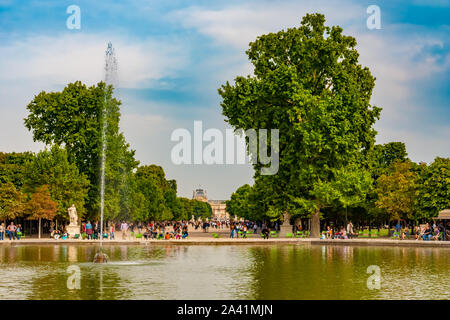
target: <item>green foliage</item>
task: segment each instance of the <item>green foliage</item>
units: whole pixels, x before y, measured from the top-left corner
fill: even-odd
[[[371,169],[373,178],[376,179],[383,174],[388,167],[395,161],[406,161],[408,155],[406,151],[406,145],[402,142],[391,142],[386,144],[380,145],[375,145],[372,153],[371,154]]]
[[[33,159],[33,154],[30,152],[16,153],[14,152],[10,153],[6,153],[0,152],[0,183],[5,183],[9,182],[13,183],[18,190],[21,190],[24,182],[24,175],[26,163]]]
[[[191,202],[192,204],[192,208],[193,212],[192,213],[196,219],[200,218],[201,219],[210,218],[212,215],[212,209],[209,203],[202,201],[197,200],[192,198]]]
[[[395,161],[388,168],[388,173],[380,176],[377,181],[377,189],[378,199],[376,202],[376,206],[386,211],[390,219],[390,220],[409,219],[414,219],[414,208],[417,197],[417,177],[416,173],[412,171],[412,164],[408,161],[405,162]]]
[[[39,152],[28,164],[25,171],[25,175],[24,192],[31,194],[36,192],[43,184],[47,185],[52,199],[57,203],[57,215],[59,219],[68,220],[68,216],[67,209],[73,204],[75,205],[79,214],[83,215],[85,211],[84,206],[89,186],[89,182],[84,174],[80,174],[75,164],[68,161],[68,156],[66,150],[54,144],[50,149]]]
[[[231,196],[231,198],[225,202],[226,206],[226,210],[230,215],[231,217],[236,216],[241,217],[245,219],[251,219],[250,206],[250,199],[249,199],[252,188],[250,185],[246,184],[237,189]]]
[[[193,200],[182,197],[178,197],[180,198],[177,198],[179,209],[178,215],[177,217],[174,213],[174,218],[178,218],[180,220],[190,220],[194,214],[193,205]]]
[[[26,200],[24,194],[18,190],[16,188],[12,182],[8,182],[0,184],[0,220],[12,220],[22,215],[24,207],[25,201]]]
[[[143,194],[145,200],[143,204],[143,208],[140,212],[141,216],[135,216],[134,219],[140,219],[145,221],[150,220],[170,220],[173,218],[173,214],[166,204],[166,199],[166,193],[173,193],[173,190],[168,182],[165,178],[165,174],[163,170],[160,166],[152,165],[147,165],[138,167],[135,175],[137,191]],[[170,194],[167,198],[170,198]],[[173,206],[173,203],[169,204]]]
[[[33,99],[27,107],[29,114],[24,120],[27,128],[33,132],[33,139],[48,144],[64,145],[67,150],[69,161],[75,163],[81,173],[86,175],[90,183],[86,207],[89,218],[94,218],[98,216],[100,208],[100,175],[103,121],[107,121],[106,140],[105,197],[105,217],[110,219],[129,214],[132,197],[127,188],[131,182],[132,170],[137,167],[138,163],[134,158],[134,151],[130,149],[122,133],[119,133],[120,107],[121,102],[113,98],[113,88],[101,82],[94,86],[88,87],[78,81],[67,85],[61,92],[41,92]]]
[[[442,158],[438,157],[428,166],[422,163],[419,167],[419,183],[418,210],[420,214],[420,218],[424,218],[428,219],[438,215],[439,211],[450,208],[450,158]]]
[[[373,147],[376,132],[372,127],[380,113],[380,109],[369,104],[375,80],[369,70],[358,63],[358,53],[356,49],[356,40],[352,37],[342,35],[342,28],[325,26],[325,17],[320,14],[307,14],[302,21],[300,27],[260,36],[250,46],[247,54],[254,67],[255,76],[237,77],[233,86],[227,83],[218,90],[222,100],[223,113],[229,123],[237,129],[280,129],[279,153],[280,165],[277,175],[260,176],[261,164],[254,164],[256,191],[263,191],[267,214],[278,218],[286,210],[295,215],[314,216],[313,229],[318,232],[318,216],[320,209],[338,202],[360,201],[364,196],[367,175],[364,171],[367,166],[366,156]],[[345,173],[356,169],[360,176],[352,175],[352,181],[339,181]],[[350,197],[347,189],[353,186]]]

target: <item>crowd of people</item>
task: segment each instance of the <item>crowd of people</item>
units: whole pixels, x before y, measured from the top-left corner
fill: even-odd
[[[433,224],[428,223],[410,228],[406,223],[403,228],[399,222],[394,229],[389,229],[388,236],[392,238],[397,238],[401,240],[410,239],[430,241],[428,240],[445,240],[450,241],[450,223],[447,223],[446,229],[443,222],[437,225],[435,221]],[[351,239],[358,236],[360,234],[355,232],[352,222],[350,221],[345,229],[342,225],[340,228],[334,228],[331,226],[326,226],[326,231],[322,232],[321,239]],[[386,228],[390,228],[387,225]]]
[[[6,227],[5,228],[5,223],[1,223],[0,226],[0,240],[4,240],[5,238],[9,238],[9,240],[20,240],[22,236],[22,228],[21,224],[16,225],[12,222]]]
[[[126,240],[131,237],[142,238],[146,240],[153,239],[184,239],[188,237],[188,226],[189,222],[184,221],[174,222],[161,222],[137,223],[123,221],[109,224],[103,230],[103,239],[116,240],[116,232],[119,232],[122,240]],[[97,221],[93,223],[89,222],[82,223],[81,230],[82,235],[87,239],[100,239],[100,227]]]
[[[121,240],[126,240],[138,238],[142,238],[146,240],[157,239],[186,239],[189,235],[189,226],[193,230],[201,230],[206,233],[212,230],[217,232],[224,229],[229,231],[229,238],[247,238],[250,233],[255,234],[260,234],[264,239],[268,239],[272,234],[280,231],[280,225],[276,222],[269,224],[258,222],[248,221],[212,220],[200,221],[157,222],[139,223],[122,221],[120,222],[108,223],[104,225],[102,237],[104,239],[115,240],[118,232]],[[442,222],[439,225],[434,222],[432,224],[428,223],[422,225],[411,227],[406,224],[402,227],[398,222],[393,230],[389,229],[388,237],[402,239],[400,240],[410,239],[423,240],[427,241],[434,240],[445,240],[450,241],[450,221],[445,228]],[[351,239],[361,235],[361,231],[357,232],[354,227],[351,221],[346,226],[337,228],[331,225],[326,226],[326,230],[321,233],[321,239]],[[21,224],[16,225],[12,221],[10,224],[5,227],[5,223],[0,223],[0,239],[19,240],[24,237]],[[80,233],[79,237],[82,239],[100,239],[101,230],[98,221],[88,221],[81,224]],[[68,239],[69,235],[64,225],[60,223],[57,227],[52,223],[49,230],[51,239]],[[303,230],[303,226],[301,224],[292,226],[293,235]]]

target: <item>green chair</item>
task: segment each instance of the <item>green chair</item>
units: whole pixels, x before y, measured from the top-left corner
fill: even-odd
[[[394,232],[392,237],[390,238],[393,239],[399,239],[399,232]]]
[[[373,238],[379,238],[380,236],[380,232],[378,231],[376,231],[372,233],[371,236]]]
[[[293,233],[286,233],[286,238],[293,238]]]
[[[296,233],[296,237],[299,238],[303,238],[304,236],[303,231],[297,231]]]
[[[137,234],[136,235],[136,239],[141,239],[143,236],[143,234],[139,233]]]
[[[79,239],[80,235],[81,234],[75,234],[74,237],[74,239]]]
[[[216,233],[212,233],[212,236],[215,238],[220,238],[220,236]]]
[[[369,230],[364,230],[363,232],[359,234],[359,237],[364,238],[368,238],[370,237],[370,233]]]
[[[270,230],[270,237],[274,238],[278,238],[279,236],[279,235],[276,231],[272,230],[271,232]]]

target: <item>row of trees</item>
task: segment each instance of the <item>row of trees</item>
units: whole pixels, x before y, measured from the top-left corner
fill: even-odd
[[[261,175],[261,169],[265,166],[261,161],[255,164],[254,186],[245,185],[238,189],[227,203],[227,209],[230,213],[256,220],[278,220],[286,212],[295,217],[311,217],[311,237],[318,237],[320,233],[320,217],[349,211],[361,218],[364,214],[368,217],[385,214],[395,218],[410,214],[413,206],[420,205],[420,215],[435,215],[438,209],[449,205],[449,180],[438,182],[438,170],[445,170],[448,178],[448,159],[437,159],[431,167],[414,165],[406,160],[406,151],[402,143],[393,143],[382,146],[375,144],[376,132],[373,127],[382,110],[370,103],[375,81],[368,68],[359,64],[355,38],[343,35],[340,26],[326,26],[323,14],[306,14],[299,27],[259,36],[246,52],[254,68],[254,76],[236,77],[233,84],[227,83],[219,89],[223,114],[228,122],[237,130],[260,129],[279,129],[279,148],[270,151],[277,152],[280,160],[278,173],[274,175]],[[248,149],[252,159],[257,159],[261,151]],[[443,182],[440,191],[431,192],[435,185]],[[420,184],[424,184],[421,196],[416,198]],[[414,185],[405,187],[403,183],[412,181]],[[411,195],[408,204],[402,200]],[[397,158],[401,163],[392,164]],[[400,207],[400,201],[408,208]]]
[[[389,155],[385,160],[379,161],[383,157],[378,157],[371,170],[370,186],[364,194],[358,193],[359,197],[348,203],[342,203],[322,210],[322,216],[332,221],[337,221],[342,224],[349,219],[362,223],[378,223],[391,221],[406,220],[418,222],[423,221],[429,221],[442,210],[450,207],[450,159],[437,157],[430,165],[423,163],[417,164],[407,159],[404,144],[399,142],[394,142],[383,145],[377,145],[376,149],[384,154]],[[226,203],[228,212],[246,219],[258,221],[266,220],[276,220],[281,217],[275,212],[264,211],[262,199],[258,197],[257,187],[246,184],[237,189]],[[305,218],[309,215],[294,215],[294,218]]]
[[[131,220],[138,221],[182,219],[187,220],[193,216],[202,218],[211,216],[212,212],[210,205],[200,201],[177,197],[177,185],[175,180],[167,180],[163,169],[156,165],[139,166],[139,162],[135,158],[135,151],[131,149],[119,129],[120,111],[120,102],[113,97],[113,88],[101,82],[88,88],[79,81],[68,85],[60,92],[40,92],[27,107],[29,113],[25,121],[25,126],[32,131],[34,140],[43,142],[49,147],[38,153],[0,153],[0,219],[9,220],[20,216],[50,219],[55,218],[64,221],[68,220],[67,208],[74,204],[82,218],[93,220],[98,219],[100,211],[100,167],[102,143],[101,128],[106,120],[105,205],[104,216],[105,220]],[[37,206],[32,199],[40,199],[47,209],[45,214],[37,214]]]
[[[96,219],[97,215],[89,215],[86,208],[86,200],[89,194],[90,183],[84,174],[81,174],[75,164],[69,162],[66,150],[54,144],[49,150],[44,150],[34,155],[30,152],[20,153],[0,153],[0,220],[11,220],[21,217],[36,219],[40,217],[47,219],[55,218],[64,221],[68,219],[67,208],[74,204],[79,212],[85,219]],[[105,209],[105,218],[111,220],[118,220],[122,219],[139,221],[158,220],[188,220],[193,216],[199,218],[210,217],[212,212],[210,204],[193,199],[177,197],[177,186],[175,180],[166,180],[164,171],[160,166],[149,165],[147,166],[139,166],[131,176],[126,192],[130,197],[130,201],[123,202],[129,206],[121,207],[117,214],[108,206],[114,199],[106,199],[108,204]],[[43,211],[36,210],[38,207],[47,208]]]

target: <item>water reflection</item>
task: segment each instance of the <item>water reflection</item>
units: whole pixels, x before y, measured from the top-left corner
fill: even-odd
[[[0,281],[0,299],[7,299],[450,299],[450,249],[439,248],[373,247],[302,245],[216,246],[186,246],[178,245],[154,246],[150,245],[140,246],[103,246],[103,250],[110,258],[110,264],[93,264],[92,260],[99,248],[92,245],[51,245],[45,246],[0,245],[0,266],[2,274]],[[381,269],[381,290],[368,290],[366,283],[368,276],[367,267],[371,265],[378,265]],[[77,265],[81,273],[81,290],[67,289],[67,267]]]

